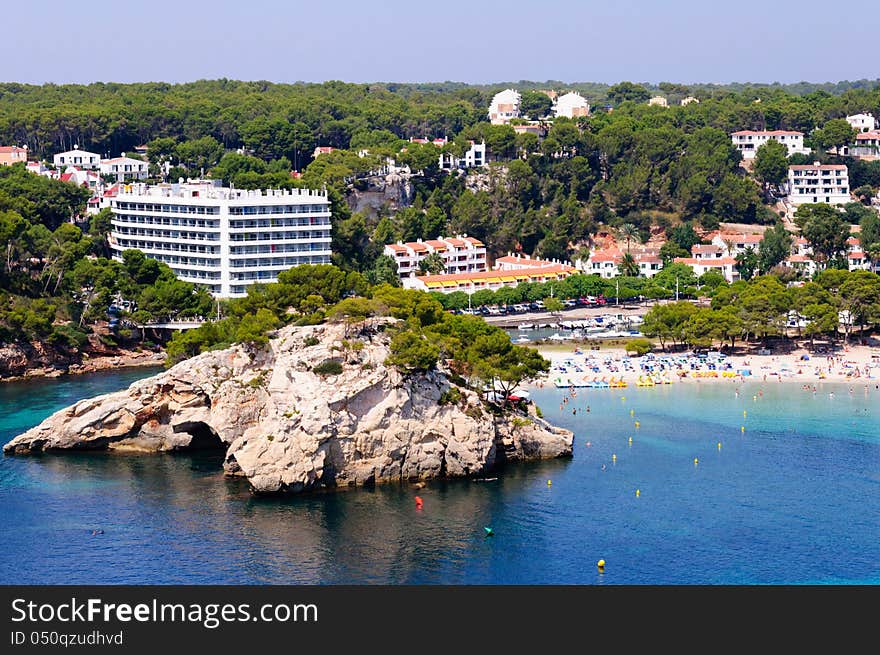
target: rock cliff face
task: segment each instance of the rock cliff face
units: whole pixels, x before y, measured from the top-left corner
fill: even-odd
[[[127,390],[81,401],[59,412],[4,446],[7,455],[66,449],[151,452],[213,447],[226,448],[226,474],[246,477],[256,493],[295,492],[323,487],[367,484],[387,481],[482,475],[506,461],[571,456],[573,444],[572,432],[554,427],[533,415],[490,413],[474,392],[459,387],[460,398],[448,403],[450,382],[440,370],[411,376],[384,365],[390,340],[384,331],[387,321],[356,335],[343,324],[280,329],[267,347],[253,349],[240,345],[199,355],[155,376],[133,383]],[[341,364],[340,374],[320,376],[311,369],[330,360]]]

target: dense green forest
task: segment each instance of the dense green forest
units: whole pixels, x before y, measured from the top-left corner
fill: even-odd
[[[465,232],[484,240],[494,256],[512,250],[562,260],[579,256],[599,231],[624,231],[642,241],[653,231],[664,230],[673,242],[665,259],[684,253],[703,230],[713,229],[724,221],[773,225],[780,218],[773,207],[774,190],[790,162],[838,160],[828,151],[853,137],[842,117],[865,111],[880,117],[880,81],[788,85],[568,84],[552,81],[477,86],[460,84],[281,84],[216,80],[182,84],[0,85],[0,144],[28,145],[33,159],[76,146],[110,156],[146,145],[155,181],[167,164],[166,178],[208,176],[244,188],[309,186],[326,187],[332,200],[334,263],[343,270],[362,274],[367,284],[395,283],[394,264],[380,255],[384,243]],[[106,213],[86,219],[83,212],[88,193],[71,185],[31,175],[19,165],[0,171],[0,233],[6,246],[0,276],[0,341],[46,341],[76,349],[114,301],[130,301],[134,319],[211,313],[209,296],[175,279],[169,268],[130,253],[125,262],[108,261],[105,236],[110,224]],[[545,139],[487,123],[486,109],[493,94],[509,86],[523,92],[523,106],[540,117],[550,102],[535,89],[580,90],[594,105],[593,115],[574,120],[559,118],[549,123]],[[747,174],[728,134],[740,129],[790,129],[802,131],[815,155],[786,157],[769,147]],[[353,212],[356,196],[367,190],[388,157],[411,168],[409,201]],[[460,155],[472,140],[485,141],[492,164],[486,169],[449,174],[438,169],[438,147],[408,142],[410,137],[448,137],[443,150]],[[851,187],[865,206],[880,187],[880,163],[848,159]],[[628,277],[622,281],[623,293],[665,298],[669,286]],[[771,272],[778,252],[742,264],[745,275]],[[857,201],[842,217],[851,224],[874,220]],[[647,105],[646,100],[657,93],[671,100],[668,108]],[[317,145],[337,148],[334,152],[311,159]],[[675,103],[690,95],[700,100],[682,107]],[[816,239],[828,239],[817,222]]]

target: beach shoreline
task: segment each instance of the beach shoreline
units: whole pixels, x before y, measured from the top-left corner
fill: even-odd
[[[161,367],[165,363],[166,355],[165,351],[157,352],[145,351],[107,356],[96,356],[84,359],[79,363],[75,363],[65,367],[40,367],[30,368],[20,375],[0,376],[0,383],[39,379],[46,379],[131,368],[154,367]]]
[[[859,384],[880,384],[880,348],[862,345],[849,345],[832,352],[812,353],[800,346],[788,352],[764,354],[750,353],[702,357],[687,353],[672,353],[658,352],[639,357],[630,355],[622,348],[610,348],[595,352],[575,345],[563,350],[556,346],[547,348],[539,344],[533,347],[552,363],[550,371],[534,384],[540,387],[549,384],[565,386],[568,381],[576,382],[574,386],[590,386],[595,382],[632,386],[652,385],[648,382],[678,384],[766,382],[795,382],[811,386],[824,382]]]

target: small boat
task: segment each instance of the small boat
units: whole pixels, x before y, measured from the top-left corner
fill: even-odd
[[[529,323],[520,323],[518,326],[518,330],[523,331],[525,331],[530,330],[534,328],[533,324]]]
[[[515,340],[515,344],[516,343],[522,344],[529,343],[532,341],[528,337],[522,336]]]

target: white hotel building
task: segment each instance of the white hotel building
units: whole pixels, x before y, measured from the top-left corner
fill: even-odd
[[[844,165],[823,165],[817,162],[812,165],[795,165],[789,166],[789,202],[793,205],[798,205],[810,203],[825,203],[833,205],[842,205],[851,201],[848,178],[848,168]]]
[[[803,132],[781,130],[769,131],[756,131],[747,130],[731,133],[732,144],[741,152],[743,159],[749,160],[754,158],[759,147],[772,139],[786,146],[789,156],[796,153],[809,154],[811,150],[803,146]]]
[[[169,265],[179,279],[205,286],[216,297],[242,297],[250,284],[275,282],[279,273],[297,265],[330,263],[331,249],[330,203],[325,193],[307,189],[277,190],[243,190],[220,187],[209,181],[151,186],[142,183],[126,185],[111,202],[112,211],[110,245],[115,259],[120,259],[124,249],[139,249],[146,255]]]

